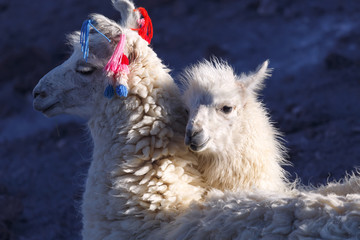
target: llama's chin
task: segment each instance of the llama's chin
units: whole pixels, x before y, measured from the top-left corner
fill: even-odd
[[[59,102],[55,102],[55,103],[44,106],[41,106],[37,105],[34,101],[34,109],[41,112],[43,114],[48,117],[52,117],[57,115],[60,114],[60,106]]]

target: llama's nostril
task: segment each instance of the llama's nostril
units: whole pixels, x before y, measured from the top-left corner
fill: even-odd
[[[35,98],[40,97],[44,98],[48,96],[47,95],[45,91],[39,91],[35,90],[33,93],[33,97]]]
[[[202,129],[198,129],[194,130],[195,129],[188,129],[190,130],[186,130],[186,139],[189,141],[193,141],[200,137],[201,139],[201,136],[199,135],[201,135],[203,131]]]
[[[202,132],[202,130],[197,130],[199,131],[193,131],[191,135],[189,136],[194,137],[198,135],[198,134]]]
[[[190,138],[194,137],[203,131],[201,130],[187,130],[186,133],[186,135]]]

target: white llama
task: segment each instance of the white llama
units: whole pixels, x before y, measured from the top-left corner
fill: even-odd
[[[283,239],[360,239],[360,177],[356,173],[339,183],[330,183],[317,189],[298,190],[290,187],[279,164],[284,163],[281,145],[276,139],[276,132],[270,123],[263,106],[257,100],[256,91],[260,89],[264,80],[269,74],[267,61],[253,74],[236,76],[228,64],[215,60],[211,62],[205,61],[185,70],[182,79],[185,89],[183,99],[189,111],[189,120],[187,126],[185,142],[191,150],[199,154],[200,168],[206,180],[211,186],[225,191],[211,190],[204,201],[194,204],[170,224],[164,226],[158,234],[159,238],[164,235],[169,239]],[[235,189],[240,191],[226,191]]]
[[[288,186],[284,171],[280,165],[286,163],[283,157],[283,148],[280,142],[278,133],[272,125],[264,107],[257,99],[257,91],[262,88],[264,79],[270,75],[267,60],[256,72],[246,75],[236,76],[230,66],[224,62],[215,59],[211,61],[204,61],[185,70],[181,77],[184,88],[183,101],[189,111],[189,119],[186,129],[185,144],[199,156],[199,169],[209,185],[221,190],[247,190],[254,189],[280,191],[286,190]]]
[[[113,0],[114,7],[122,13],[122,23],[118,24],[100,15],[92,15],[93,24],[101,32],[110,39],[111,44],[96,32],[90,32],[88,61],[84,61],[79,42],[79,31],[70,35],[69,40],[73,47],[73,52],[70,58],[43,77],[33,91],[35,109],[50,117],[63,113],[77,115],[87,119],[94,146],[92,162],[88,173],[82,207],[83,221],[83,229],[82,234],[84,239],[123,239],[144,238],[154,229],[158,229],[162,221],[169,221],[174,214],[185,207],[192,201],[199,201],[204,193],[203,184],[199,173],[194,167],[197,163],[193,155],[183,144],[183,138],[186,122],[183,117],[184,111],[179,100],[180,94],[167,69],[145,40],[130,28],[137,28],[141,23],[132,3],[128,1]],[[121,97],[105,98],[103,94],[109,80],[103,70],[119,39],[120,34],[126,34],[125,54],[129,57],[129,72],[127,82],[130,91],[126,98]]]

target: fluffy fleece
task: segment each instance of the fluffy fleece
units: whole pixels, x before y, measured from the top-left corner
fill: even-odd
[[[240,240],[259,239],[275,240],[288,239],[328,239],[337,240],[350,239],[355,240],[360,238],[360,177],[354,175],[339,183],[333,183],[311,191],[293,191],[285,194],[247,191],[237,192],[230,192],[214,191],[209,195],[209,199],[203,204],[192,205],[188,211],[179,217],[170,225],[164,228],[159,236],[165,235],[170,239],[190,239],[194,240],[207,239],[236,239]]]
[[[265,190],[282,191],[287,190],[288,186],[284,171],[281,165],[286,163],[283,156],[283,149],[278,133],[271,123],[264,107],[257,98],[257,91],[261,89],[265,78],[269,76],[268,61],[264,62],[255,72],[247,75],[243,74],[239,76],[235,75],[233,70],[227,63],[214,59],[210,61],[203,61],[185,70],[181,77],[184,88],[182,99],[189,112],[189,118],[186,131],[185,142],[191,150],[195,152],[199,158],[199,168],[207,182],[211,186],[221,190]]]
[[[186,123],[184,117],[185,113],[179,100],[180,94],[167,69],[146,42],[134,31],[130,29],[137,25],[139,18],[132,3],[128,1],[113,1],[114,6],[122,13],[122,24],[118,24],[100,15],[91,15],[96,27],[113,41],[109,43],[95,31],[90,33],[90,54],[87,63],[82,57],[79,43],[79,33],[73,33],[69,38],[74,50],[69,59],[43,77],[34,90],[34,107],[48,116],[52,116],[64,113],[79,115],[87,119],[94,146],[93,157],[88,173],[82,206],[83,222],[83,239],[142,239],[154,229],[158,229],[162,222],[171,220],[174,214],[188,206],[191,201],[199,201],[204,193],[203,184],[199,173],[194,167],[197,163],[192,153],[188,151],[183,142],[184,131]],[[121,33],[127,34],[125,52],[130,61],[128,78],[129,94],[126,98],[115,97],[109,100],[102,95],[109,81],[103,69],[115,48]]]

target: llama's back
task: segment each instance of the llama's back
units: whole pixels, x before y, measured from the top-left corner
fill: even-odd
[[[245,239],[334,239],[338,240],[347,239],[360,239],[360,195],[352,192],[346,195],[331,194],[326,196],[322,194],[295,190],[291,193],[286,194],[257,192],[212,192],[204,204],[195,204],[184,214],[161,230],[161,235],[169,239]],[[341,188],[344,185],[339,183],[337,187]]]

